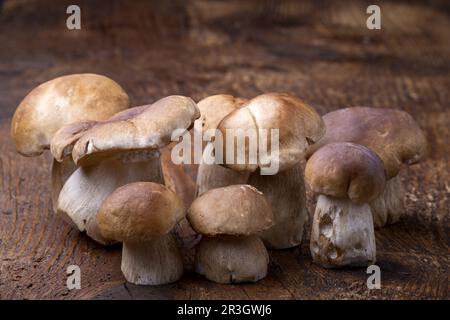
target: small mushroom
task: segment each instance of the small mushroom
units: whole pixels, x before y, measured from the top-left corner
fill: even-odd
[[[121,269],[127,281],[139,285],[157,285],[171,283],[181,278],[183,271],[183,259],[174,237],[170,232],[173,228],[185,215],[185,209],[181,199],[174,193],[166,187],[160,184],[149,182],[136,182],[120,187],[107,197],[100,208],[96,217],[98,226],[102,236],[106,239],[123,242]]]
[[[97,227],[95,216],[104,199],[116,189],[125,184],[137,181],[149,181],[163,183],[160,160],[160,149],[170,142],[172,131],[176,129],[188,129],[199,115],[196,105],[190,98],[179,96],[171,96],[162,99],[151,105],[135,107],[124,111],[103,122],[71,124],[59,130],[52,141],[52,153],[57,161],[62,161],[71,153],[75,163],[79,166],[66,182],[61,190],[58,200],[57,207],[58,213],[74,222],[80,231],[86,231],[89,236],[98,242],[104,244],[111,244],[106,239],[102,238]]]
[[[312,143],[320,139],[324,133],[324,124],[320,117],[314,109],[295,96],[279,93],[268,93],[256,97],[245,103],[222,119],[218,125],[218,129],[224,139],[224,160],[227,156],[227,131],[240,130],[256,132],[258,149],[258,163],[248,161],[248,149],[244,150],[246,158],[244,163],[223,163],[227,170],[200,164],[197,179],[198,195],[213,188],[231,184],[246,183],[251,185],[263,192],[272,208],[275,223],[273,227],[260,234],[266,246],[275,249],[281,249],[293,247],[301,243],[305,219],[307,215],[306,198],[302,168],[300,163],[303,159],[306,148]],[[274,149],[271,144],[271,129],[278,129],[279,139],[279,150]],[[262,174],[262,169],[271,165],[278,165],[278,174]],[[267,154],[260,151],[259,147],[265,144],[263,140],[267,141]],[[233,150],[235,158],[239,150]],[[204,152],[210,152],[207,145]],[[249,143],[244,146],[249,149]]]
[[[266,277],[269,259],[267,250],[257,234],[273,225],[273,217],[271,209],[263,194],[249,185],[233,185],[210,190],[194,200],[188,212],[188,219],[195,231],[203,235],[202,239],[196,248],[195,265],[196,272],[205,276],[209,280],[219,283],[234,283],[251,281],[255,282]]]
[[[59,77],[46,82],[33,89],[21,102],[16,110],[11,123],[11,135],[17,150],[23,156],[38,156],[48,149],[53,135],[63,126],[70,123],[89,120],[100,121],[107,119],[116,113],[129,107],[129,98],[123,89],[114,81],[104,76],[93,74],[76,74]],[[55,210],[58,195],[61,188],[67,178],[76,168],[71,159],[60,163],[53,160],[51,190],[53,205]]]
[[[323,116],[326,128],[326,133],[320,141],[310,147],[307,153],[307,157],[311,156],[316,150],[329,143],[336,142],[351,142],[366,146],[376,153],[383,161],[386,174],[387,184],[382,195],[370,202],[376,227],[380,227],[397,222],[404,211],[404,188],[397,175],[404,164],[410,165],[418,162],[425,157],[427,149],[427,142],[423,132],[415,121],[408,113],[399,110],[384,108],[358,107],[352,107],[331,112]]]
[[[324,267],[365,266],[375,263],[376,259],[376,249],[372,213],[368,203],[381,194],[385,185],[385,179],[383,163],[379,157],[369,149],[363,146],[351,143],[331,143],[322,147],[311,156],[306,165],[305,176],[306,180],[314,192],[319,194],[313,219],[310,246],[313,261]]]

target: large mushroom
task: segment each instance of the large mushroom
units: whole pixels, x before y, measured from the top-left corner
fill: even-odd
[[[222,119],[218,125],[218,130],[223,138],[223,161],[222,166],[229,168],[228,171],[200,163],[197,179],[197,189],[200,194],[212,188],[231,184],[244,183],[250,184],[264,193],[273,211],[275,223],[273,227],[261,233],[261,237],[268,248],[281,249],[288,248],[301,244],[304,224],[307,213],[305,203],[306,199],[302,168],[300,163],[303,159],[305,150],[308,146],[321,138],[324,133],[324,124],[317,112],[311,107],[298,98],[291,95],[279,93],[268,93],[256,97],[245,103]],[[238,145],[234,143],[234,149],[230,150],[228,146],[227,136],[228,132],[237,132],[254,133],[255,141],[248,140],[244,146],[245,151],[238,149]],[[252,141],[254,148],[257,152],[257,161],[251,161],[250,153]],[[216,156],[218,152],[210,143],[205,148],[204,155],[214,150]],[[269,174],[262,172],[272,166],[279,170]],[[237,155],[243,151],[245,160],[238,162]],[[278,138],[273,141],[272,130],[277,130]],[[233,160],[228,162],[227,158],[230,152],[235,155]]]
[[[387,184],[383,194],[370,202],[376,227],[380,227],[397,222],[404,211],[404,188],[397,175],[404,164],[410,165],[418,162],[425,157],[427,146],[425,135],[415,121],[408,113],[399,110],[384,108],[358,107],[352,107],[331,112],[323,116],[326,128],[326,133],[320,141],[310,147],[307,153],[308,157],[324,145],[334,142],[351,142],[363,145],[374,151],[383,161],[386,173]]]
[[[100,232],[105,239],[123,242],[121,269],[127,281],[139,285],[159,285],[173,282],[179,279],[183,273],[183,259],[174,236],[170,233],[173,228],[185,215],[185,209],[181,199],[169,189],[163,185],[150,182],[136,182],[120,187],[107,197],[100,208],[96,217]]]
[[[381,194],[385,186],[385,177],[383,163],[379,157],[369,149],[363,146],[351,143],[331,143],[322,147],[311,156],[306,165],[305,176],[306,180],[314,192],[319,194],[313,219],[310,246],[313,261],[324,267],[367,266],[376,262],[376,248],[372,213],[368,203]]]
[[[102,121],[129,107],[129,98],[123,89],[114,81],[104,76],[93,74],[76,74],[59,77],[46,82],[33,89],[21,102],[16,110],[11,123],[11,135],[17,150],[23,156],[38,156],[51,147],[50,143],[53,136],[64,125],[80,121]],[[53,208],[56,208],[56,201],[60,190],[65,181],[76,168],[71,159],[60,162],[53,161],[51,183]]]
[[[234,185],[210,190],[194,200],[188,212],[188,219],[195,231],[203,235],[202,239],[197,246],[195,260],[195,270],[210,280],[220,283],[256,282],[266,276],[269,259],[267,251],[258,234],[273,225],[273,217],[271,209],[263,194],[251,186],[247,185]]]
[[[58,213],[75,224],[80,231],[86,231],[91,238],[103,244],[110,244],[108,240],[103,238],[99,232],[95,217],[105,198],[120,186],[137,181],[149,181],[163,183],[160,160],[160,149],[170,143],[172,132],[177,129],[182,129],[186,130],[192,126],[195,119],[200,115],[196,105],[192,99],[181,96],[169,96],[158,101],[153,104],[131,108],[116,115],[104,122],[97,122],[72,124],[59,130],[52,141],[52,151],[56,161],[63,161],[65,157],[71,154],[74,161],[79,167],[68,179],[61,190],[57,204]]]

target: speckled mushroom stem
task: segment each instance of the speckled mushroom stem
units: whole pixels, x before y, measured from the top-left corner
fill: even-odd
[[[393,177],[393,178],[386,181],[386,186],[382,194],[374,200],[370,202],[370,205],[373,215],[374,224],[376,228],[384,227],[386,225],[392,224],[398,222],[405,209],[404,206],[404,187],[400,180],[398,176]]]
[[[144,242],[138,243],[129,243],[125,242],[123,245],[122,256],[121,269],[127,281],[139,285],[157,285],[171,283],[181,278],[183,271],[183,259],[174,237],[170,234]]]
[[[195,268],[196,272],[203,275],[210,280],[219,283],[255,282],[265,277],[267,273],[269,258],[267,251],[263,243],[259,237],[254,235],[248,236],[240,236],[222,235],[214,237],[204,236],[197,246],[195,260]]]
[[[305,219],[307,215],[305,185],[301,165],[299,164],[292,168],[281,172],[275,175],[262,175],[258,172],[251,173],[248,183],[262,192],[266,197],[268,202],[271,206],[274,217],[274,226],[260,233],[260,236],[266,246],[272,249],[284,249],[293,247],[299,245],[302,240]]]
[[[339,199],[330,197],[323,195],[319,195],[312,225],[310,248],[314,262],[324,267],[333,268],[348,266],[367,266],[375,263],[376,259],[376,248],[372,215],[370,208],[368,204],[358,204],[346,199]]]

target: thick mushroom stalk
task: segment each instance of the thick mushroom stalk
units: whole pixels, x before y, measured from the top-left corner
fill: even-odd
[[[378,197],[369,203],[372,211],[375,228],[379,228],[391,224],[395,223],[399,221],[405,209],[404,204],[404,197],[405,193],[403,184],[401,182],[399,177],[396,176],[386,181],[386,186],[382,194]]]
[[[241,172],[230,169],[217,164],[210,164],[200,163],[197,174],[196,185],[196,195],[199,196],[208,191],[213,189],[236,184],[246,184],[251,173],[247,172]]]
[[[309,159],[306,165],[305,176],[312,190],[319,194],[312,225],[310,244],[310,250],[314,262],[324,267],[331,268],[349,266],[366,266],[376,262],[376,250],[374,228],[371,209],[368,203],[380,195],[385,187],[385,180],[383,163],[379,157],[367,148],[360,145],[349,143],[332,143],[321,148]]]
[[[197,246],[195,260],[195,271],[200,274],[213,281],[219,283],[255,282],[265,277],[267,273],[269,258],[267,251],[262,241],[258,236],[237,236],[224,235],[213,237],[204,236]]]
[[[332,268],[338,266],[367,266],[375,263],[376,259],[376,250],[374,228],[370,207],[366,203],[358,204],[346,199],[341,199],[330,197],[323,195],[319,195],[314,215],[314,219],[312,225],[310,248],[313,260],[322,266]]]
[[[106,198],[96,216],[98,227],[102,237],[111,241],[119,241],[123,242],[122,260],[121,269],[127,281],[138,285],[158,285],[173,282],[179,279],[183,273],[183,260],[174,238],[171,233],[172,229],[185,215],[185,210],[182,200],[172,191],[163,185],[150,182],[135,182],[119,188]]]
[[[234,185],[210,190],[193,201],[188,213],[188,218],[195,231],[203,235],[202,239],[197,246],[195,260],[195,268],[198,273],[203,275],[209,280],[220,283],[254,282],[266,277],[269,260],[267,250],[257,234],[273,225],[273,217],[271,209],[263,194],[250,185]]]
[[[183,273],[183,258],[173,235],[171,233],[142,243],[124,242],[122,252],[121,270],[128,282],[140,285],[157,285],[175,282],[176,280],[180,279]]]
[[[403,165],[410,165],[421,161],[427,153],[427,143],[425,135],[413,118],[406,112],[400,110],[385,108],[357,107],[350,107],[327,113],[323,117],[326,127],[326,133],[318,142],[310,147],[307,152],[308,157],[325,145],[334,142],[352,142],[368,147],[380,157],[384,165],[387,182],[386,188],[382,195],[370,203],[372,210],[375,227],[381,227],[398,221],[404,212],[404,189],[397,176]]]
[[[281,172],[275,175],[260,175],[259,172],[252,173],[249,178],[248,183],[259,190],[264,194],[271,205],[274,216],[274,226],[260,233],[260,236],[267,247],[277,249],[291,248],[300,244],[302,240],[305,220],[307,215],[306,202],[306,194],[303,173],[303,169],[299,163],[292,168]]]
[[[71,154],[76,164],[80,166],[70,177],[64,185],[59,196],[57,207],[58,212],[62,215],[70,218],[80,231],[86,231],[91,238],[103,244],[109,244],[99,233],[96,222],[96,214],[106,197],[119,187],[131,182],[142,181],[148,181],[163,183],[163,178],[160,161],[160,149],[170,142],[172,132],[177,129],[188,129],[199,115],[196,104],[190,98],[179,96],[171,96],[162,99],[151,105],[140,106],[128,109],[115,115],[106,121],[101,122],[89,121],[76,123],[63,127],[57,132],[52,140],[51,149],[53,155],[57,161],[63,161]]]

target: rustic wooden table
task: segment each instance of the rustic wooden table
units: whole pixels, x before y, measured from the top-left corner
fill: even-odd
[[[450,182],[449,140],[450,114],[450,30],[449,7],[445,0],[426,5],[423,1],[381,1],[382,30],[366,29],[366,2],[342,1],[182,1],[78,1],[82,14],[82,30],[70,31],[65,28],[66,7],[74,1],[46,0],[4,1],[0,14],[0,298],[46,298],[67,299],[72,298],[267,299],[287,299],[346,298],[367,299],[448,298]],[[309,231],[300,248],[270,252],[270,269],[268,277],[256,284],[220,285],[210,282],[195,274],[191,269],[192,238],[184,238],[188,269],[182,280],[174,284],[157,287],[139,287],[125,283],[120,271],[120,246],[104,248],[67,225],[52,213],[49,190],[50,154],[31,159],[16,155],[9,133],[10,118],[21,99],[37,84],[58,76],[78,72],[95,72],[112,77],[126,89],[135,105],[147,103],[170,94],[183,94],[197,99],[223,92],[249,98],[267,91],[286,91],[304,98],[322,114],[341,107],[360,105],[399,108],[410,112],[426,132],[430,145],[429,157],[422,163],[405,169],[400,175],[407,188],[405,216],[399,223],[376,232],[378,263],[382,271],[382,290],[368,290],[366,286],[367,275],[364,269],[325,270],[311,263],[308,246]],[[66,287],[66,267],[72,264],[80,265],[82,289],[69,291]],[[177,171],[177,189],[188,203],[192,195],[192,183],[183,172]],[[312,213],[313,200],[310,195],[309,208]]]

